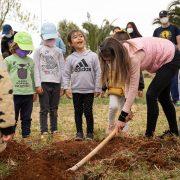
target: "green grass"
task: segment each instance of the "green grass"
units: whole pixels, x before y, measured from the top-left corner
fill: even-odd
[[[150,179],[154,180],[158,179],[162,180],[167,179],[179,179],[180,175],[180,171],[178,168],[174,170],[170,171],[160,170],[155,167],[150,172],[147,168],[145,164],[140,165],[134,170],[120,171],[110,166],[103,164],[103,161],[98,161],[95,165],[89,164],[85,167],[88,173],[85,176],[89,178],[96,179],[103,177],[103,179],[111,180],[118,179],[125,179],[140,180],[138,179],[146,180]],[[72,100],[67,98],[63,97],[60,102],[58,113],[58,128],[62,135],[62,140],[69,139],[73,139],[75,135],[76,131],[74,119],[74,110]],[[150,78],[146,78],[145,81],[146,85],[145,86],[144,97],[136,99],[134,107],[132,108],[135,113],[133,120],[129,124],[129,134],[135,136],[144,135],[146,127],[146,114],[145,93],[148,86],[151,80]],[[109,101],[108,97],[104,98],[95,98],[94,105],[94,116],[95,140],[102,140],[106,135],[106,130],[108,123],[108,107]],[[39,102],[35,102],[32,117],[32,127],[31,129],[34,141],[32,148],[35,150],[41,149],[52,143],[50,135],[48,143],[39,143],[40,134],[39,121]],[[160,108],[160,113],[157,125],[156,132],[157,135],[162,134],[162,132],[168,128],[168,125],[164,115]],[[4,177],[9,174],[13,167],[6,163],[0,163],[0,178]],[[21,134],[20,121],[17,127],[16,139],[18,142],[21,141]],[[84,132],[86,132],[86,122],[84,117],[83,126]],[[180,108],[176,108],[177,116],[180,116]],[[12,114],[14,110],[10,110]],[[132,154],[128,154],[129,156]]]

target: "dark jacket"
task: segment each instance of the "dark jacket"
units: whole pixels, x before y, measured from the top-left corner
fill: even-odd
[[[9,38],[5,36],[2,38],[1,43],[1,52],[4,59],[12,54],[9,50],[9,45],[13,42],[14,38],[14,36],[17,32],[14,31],[14,35],[13,36]]]

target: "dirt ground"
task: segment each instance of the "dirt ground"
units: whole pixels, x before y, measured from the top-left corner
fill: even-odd
[[[12,167],[8,176],[3,177],[3,179],[12,180],[32,180],[37,179],[41,180],[72,179],[91,179],[90,176],[93,172],[89,171],[86,166],[74,173],[65,171],[69,168],[76,164],[100,143],[99,140],[91,142],[84,141],[82,142],[78,142],[71,140],[64,140],[74,136],[74,126],[73,107],[66,105],[60,109],[59,113],[63,126],[61,130],[64,134],[63,140],[49,145],[47,144],[38,149],[33,150],[25,145],[14,141],[9,143],[5,151],[0,154],[0,162],[7,164]],[[180,168],[180,140],[175,138],[163,140],[159,139],[149,140],[139,136],[140,137],[130,137],[125,139],[121,137],[115,138],[109,142],[107,146],[98,153],[90,162],[89,166],[95,166],[100,163],[110,168],[110,167],[118,171],[125,172],[131,170],[136,171],[137,167],[146,164],[149,170],[157,169],[160,170],[172,170],[176,168]],[[0,117],[11,121],[14,117],[12,97],[8,92],[11,86],[7,73],[3,67],[1,67],[0,72],[5,78],[0,83],[0,97],[4,98],[0,103],[0,110],[6,112],[6,115]],[[100,105],[102,106],[95,105],[100,111],[93,114],[97,122],[95,120],[96,132],[96,139],[103,139],[99,136],[105,137],[104,132],[105,127],[107,127],[107,122],[102,117],[107,116],[107,111],[108,105]],[[136,128],[133,127],[133,133],[138,134],[145,131],[145,121],[143,121],[144,105],[137,106],[142,113],[136,114],[135,118],[140,120],[132,122],[132,126],[136,126]],[[39,107],[35,103],[32,117],[34,121],[32,127],[32,134],[38,137],[39,130],[37,126],[38,122]],[[95,179],[103,179],[106,173],[104,172],[98,175]],[[16,139],[20,139],[21,137],[18,126]],[[159,121],[164,130],[165,127],[163,123]],[[163,117],[162,112],[160,112],[160,116]],[[65,110],[64,116],[61,116]]]
[[[4,178],[8,180],[20,179],[24,180],[31,179],[38,179],[42,180],[55,179],[78,179],[86,176],[86,172],[84,168],[82,168],[75,173],[65,171],[74,165],[86,155],[95,147],[97,146],[99,142],[85,142],[65,141],[55,143],[50,146],[38,151],[34,151],[26,146],[15,142],[10,143],[7,148],[4,152],[0,154],[0,161],[13,164],[15,168],[11,172],[10,176]],[[112,166],[116,169],[121,171],[125,171],[129,169],[135,169],[142,162],[147,164],[149,169],[156,167],[160,169],[170,170],[180,165],[180,152],[179,143],[177,139],[162,140],[158,139],[154,140],[149,140],[142,138],[126,138],[118,137],[120,138],[115,138],[90,161],[92,165],[103,159],[103,163]],[[126,155],[115,155],[115,154],[126,151]]]

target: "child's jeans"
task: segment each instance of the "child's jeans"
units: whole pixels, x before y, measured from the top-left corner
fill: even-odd
[[[119,110],[121,112],[122,109],[125,102],[125,98],[124,96],[110,95],[109,96],[109,126],[114,126],[115,120],[116,115]],[[128,131],[128,123],[126,123],[126,125],[123,129],[123,131]]]
[[[93,113],[92,110],[94,98],[94,93],[81,94],[79,93],[73,93],[73,101],[75,113],[75,121],[76,125],[77,133],[82,132],[83,132],[82,127],[82,117],[84,112],[84,114],[86,119],[87,127],[87,134],[89,133],[93,133],[94,125]]]
[[[57,120],[58,114],[57,114],[59,102],[60,100],[60,84],[58,83],[43,82],[41,85],[43,89],[43,94],[41,95],[39,95],[40,109],[40,125],[41,133],[48,132],[48,122],[47,124],[48,116],[48,112],[50,115],[50,129],[52,133],[55,131],[57,131]]]
[[[30,135],[31,129],[30,131],[31,123],[31,117],[33,106],[33,95],[14,95],[13,98],[14,102],[15,116],[16,123],[17,123],[20,114],[21,123],[22,135],[23,138],[25,138]],[[16,128],[16,125],[14,127],[14,132]]]

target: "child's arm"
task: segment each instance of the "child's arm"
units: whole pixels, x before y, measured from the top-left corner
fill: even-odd
[[[95,79],[95,93],[100,93],[102,91],[102,87],[100,85],[101,71],[99,60],[97,54],[95,57],[94,65]]]
[[[40,55],[39,50],[36,50],[34,53],[33,59],[34,61],[34,76],[35,82],[36,92],[39,94],[43,93],[43,91],[41,87],[41,83],[40,68]]]
[[[141,97],[143,96],[143,90],[145,86],[144,81],[144,79],[142,71],[140,71],[140,76],[139,83],[138,92],[138,96]]]

